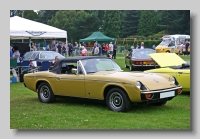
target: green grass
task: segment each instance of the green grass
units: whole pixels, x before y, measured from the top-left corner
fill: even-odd
[[[22,83],[12,83],[10,87],[11,87],[10,96],[10,128],[13,129],[190,129],[190,98],[189,94],[182,94],[170,101],[164,106],[159,107],[141,104],[133,104],[130,112],[126,113],[121,113],[110,111],[103,102],[99,102],[87,101],[83,99],[63,98],[57,99],[56,103],[49,104],[41,103],[37,98],[37,94],[34,92],[24,87]]]
[[[169,129],[190,130],[190,96],[188,93],[182,94],[176,97],[170,101],[168,101],[166,105],[161,107],[141,104],[133,104],[131,110],[127,113],[122,113],[110,111],[107,107],[104,102],[98,101],[89,101],[84,99],[64,98],[58,98],[56,102],[51,104],[47,104],[39,102],[38,98],[36,93],[24,87],[22,83],[11,83],[10,86],[10,128],[13,129],[131,129],[135,130],[148,129]],[[123,69],[124,65],[124,59],[117,59],[115,60]]]

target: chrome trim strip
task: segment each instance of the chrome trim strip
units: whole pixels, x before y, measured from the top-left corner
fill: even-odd
[[[151,91],[145,92],[141,92],[141,94],[155,93],[163,92],[175,90],[180,89],[182,89],[182,86],[174,88],[172,88],[163,90]]]
[[[77,64],[77,66],[79,62],[80,63],[82,71],[84,72],[84,75],[87,75],[86,70],[84,68],[83,64],[81,60],[79,60]],[[78,70],[78,67],[77,68]]]
[[[166,74],[171,73],[176,73],[181,74],[177,72],[151,72],[145,71],[143,72],[150,73],[161,73],[162,75],[162,73]],[[191,74],[189,73],[183,73],[185,72],[181,73],[182,74]]]
[[[55,78],[55,76],[29,76],[27,77],[30,77],[39,78],[37,77],[41,78]]]
[[[103,80],[89,79],[85,80],[88,81],[92,81],[101,82],[105,82],[118,83],[122,84],[122,82],[116,81],[107,80]],[[132,85],[132,83],[128,82],[123,82],[123,83]]]

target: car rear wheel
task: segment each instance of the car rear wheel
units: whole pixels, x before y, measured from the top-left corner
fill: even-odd
[[[170,51],[166,51],[166,53],[170,53]]]
[[[130,110],[131,106],[131,102],[126,93],[122,90],[118,88],[115,88],[111,89],[108,93],[106,97],[106,103],[109,109],[116,112],[126,112]]]
[[[45,82],[43,82],[39,85],[38,90],[38,97],[41,102],[46,103],[54,102],[55,101],[55,97],[51,88],[49,84]]]

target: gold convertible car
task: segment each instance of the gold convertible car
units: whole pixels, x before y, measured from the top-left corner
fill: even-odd
[[[182,92],[182,88],[177,81],[175,77],[167,75],[161,75],[150,73],[143,73],[123,72],[119,66],[111,59],[107,57],[89,56],[80,56],[76,57],[73,57],[61,59],[57,62],[51,70],[39,72],[24,74],[24,86],[31,90],[38,93],[38,97],[41,102],[48,103],[55,101],[56,96],[67,96],[92,99],[105,100],[107,105],[110,110],[120,112],[124,112],[129,111],[133,102],[139,103],[143,103],[157,105],[164,105],[168,101],[172,99]]]
[[[149,55],[160,67],[160,68],[148,70],[147,70],[143,72],[154,73],[158,73],[167,74],[171,76],[175,77],[182,87],[182,91],[186,92],[190,92],[190,64],[189,64],[177,55],[178,54],[172,53],[155,53],[153,54],[149,54]]]

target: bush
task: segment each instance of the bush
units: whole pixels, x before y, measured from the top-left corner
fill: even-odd
[[[133,47],[138,47],[136,46],[141,44],[141,42],[144,42],[146,48],[152,48],[153,45],[157,46],[161,41],[162,40],[135,40],[137,41],[131,40],[125,40],[127,41],[122,40],[118,40],[117,43],[117,45],[122,46],[124,46],[126,49],[129,48],[133,45],[135,46]]]

